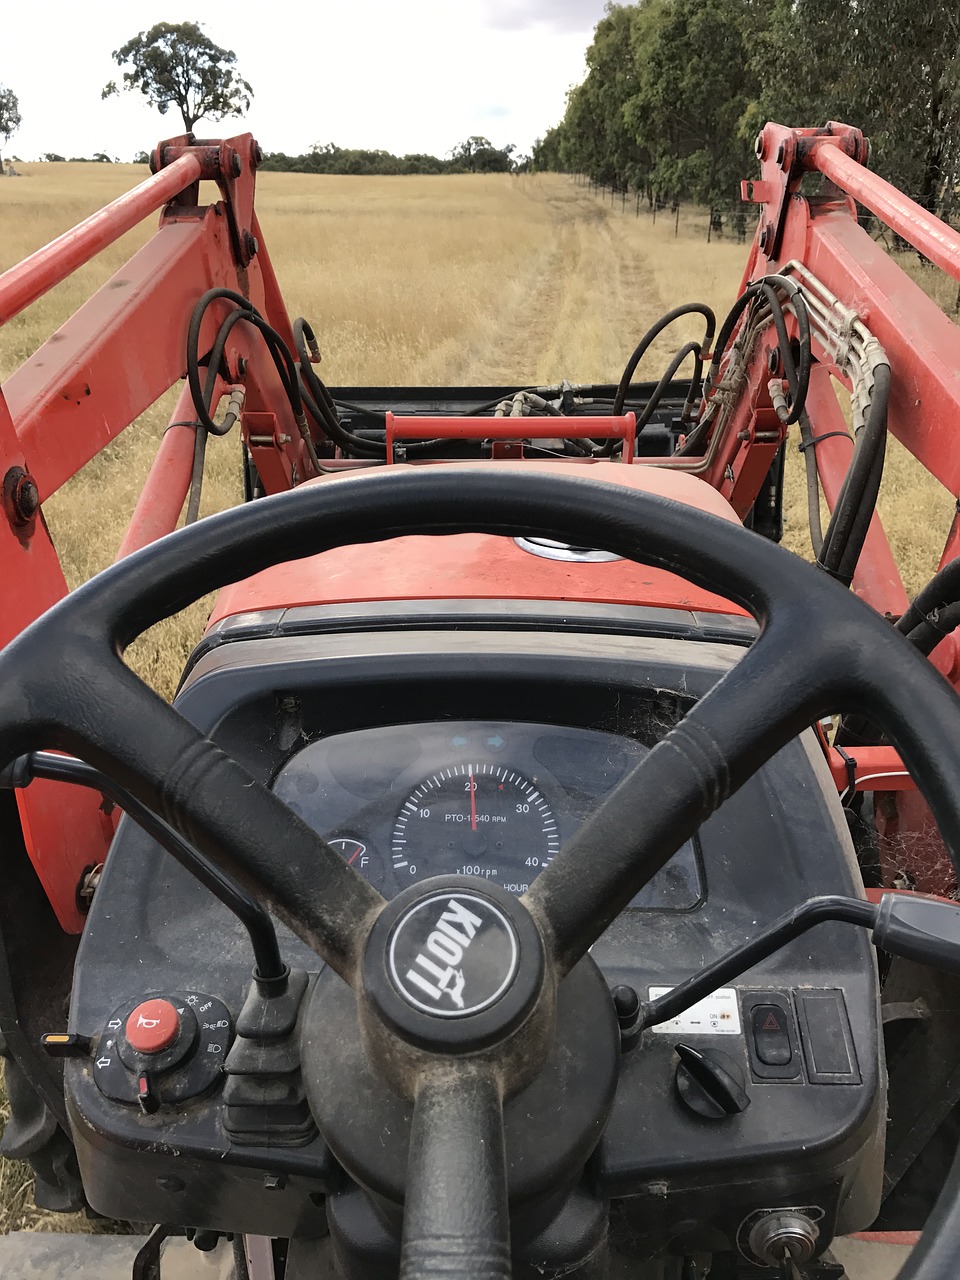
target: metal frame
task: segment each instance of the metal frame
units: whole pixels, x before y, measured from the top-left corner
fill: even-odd
[[[250,134],[215,142],[181,136],[162,143],[151,156],[154,175],[0,277],[0,325],[10,319],[152,212],[160,209],[159,228],[152,239],[7,381],[0,393],[0,463],[3,516],[0,520],[0,647],[65,594],[67,587],[41,504],[185,374],[185,336],[192,306],[207,288],[226,287],[246,295],[292,347],[292,332],[254,208],[259,148]],[[768,124],[757,140],[761,179],[744,184],[744,197],[760,205],[760,220],[743,281],[775,271],[790,271],[823,302],[825,321],[814,333],[815,366],[807,405],[820,430],[846,432],[832,380],[853,386],[845,348],[858,324],[881,344],[895,373],[889,416],[890,430],[958,502],[960,459],[953,437],[960,412],[960,331],[857,223],[856,202],[866,206],[933,262],[960,281],[960,236],[864,167],[868,145],[858,130],[832,123],[819,130],[794,130]],[[769,326],[758,330],[735,400],[716,428],[702,458],[631,458],[632,435],[623,420],[579,418],[568,434],[622,436],[625,462],[688,471],[706,480],[745,518],[787,433],[769,396],[769,363],[776,339]],[[84,920],[75,893],[84,870],[102,859],[113,828],[89,796],[62,783],[43,783],[19,798],[27,848],[63,929],[78,933]],[[287,488],[314,471],[272,362],[248,325],[234,327],[224,357],[232,383],[246,390],[241,427],[267,493]],[[118,554],[123,556],[174,529],[188,488],[193,456],[194,427],[173,424],[163,439]],[[908,600],[880,520],[874,517],[852,587],[881,613],[900,614]],[[855,752],[854,774],[857,790],[882,774],[890,789],[910,784],[894,751],[879,746]],[[850,447],[838,434],[816,450],[818,473],[829,507],[835,503],[849,462]],[[470,425],[463,419],[408,422],[389,418],[390,444],[414,433],[463,435]],[[932,659],[955,685],[960,684],[960,642],[954,634],[941,642]],[[850,764],[833,752],[829,764],[841,790],[850,785]],[[960,554],[960,514],[956,516],[940,563]],[[829,181],[817,198],[808,198],[800,184],[812,172]],[[170,423],[192,422],[194,411],[185,390]],[[556,429],[556,421],[522,419],[524,436]],[[219,309],[215,305],[204,321],[200,347],[211,343]],[[201,205],[200,181],[217,183],[220,200]],[[475,430],[508,435],[514,427],[488,424]],[[850,324],[838,329],[829,316],[846,314]]]

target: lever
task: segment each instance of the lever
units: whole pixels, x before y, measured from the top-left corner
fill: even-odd
[[[109,797],[231,911],[241,921],[248,934],[255,957],[254,978],[265,994],[282,994],[286,987],[289,969],[282,959],[273,922],[264,908],[204,855],[187,842],[168,824],[119,784],[85,762],[74,757],[48,752],[33,752],[19,757],[0,770],[0,788],[23,789],[38,777],[89,787]]]
[[[860,899],[836,895],[813,898],[779,917],[766,930],[643,1007],[639,1025],[641,1030],[671,1020],[821,922],[834,921],[871,928],[873,944],[893,955],[911,959],[954,974],[960,974],[960,904],[910,894],[884,893],[878,906]]]

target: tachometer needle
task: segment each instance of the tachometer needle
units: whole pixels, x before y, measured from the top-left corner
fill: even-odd
[[[476,784],[472,772],[472,766],[470,766],[468,771],[469,779],[471,807],[471,829],[476,831],[477,827],[477,819],[475,793]]]

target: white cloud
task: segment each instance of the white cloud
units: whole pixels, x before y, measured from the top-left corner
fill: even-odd
[[[591,32],[604,14],[605,0],[481,0],[492,26],[507,30],[521,30],[533,26],[541,26],[561,32]]]

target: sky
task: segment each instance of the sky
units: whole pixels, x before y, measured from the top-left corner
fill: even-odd
[[[183,130],[175,108],[162,117],[137,91],[101,101],[102,86],[121,75],[110,53],[158,21],[198,21],[212,41],[235,52],[239,71],[255,90],[247,117],[196,127],[200,136],[224,136],[250,130],[266,151],[304,152],[315,143],[445,155],[470,135],[482,134],[498,147],[513,142],[520,154],[562,117],[567,89],[585,75],[584,54],[606,5],[602,0],[311,0],[298,4],[191,1],[180,6],[144,0],[102,3],[97,0],[24,0],[5,4],[0,46],[0,84],[17,93],[23,123],[3,153],[31,161],[46,152],[87,157],[99,151],[125,161]]]

